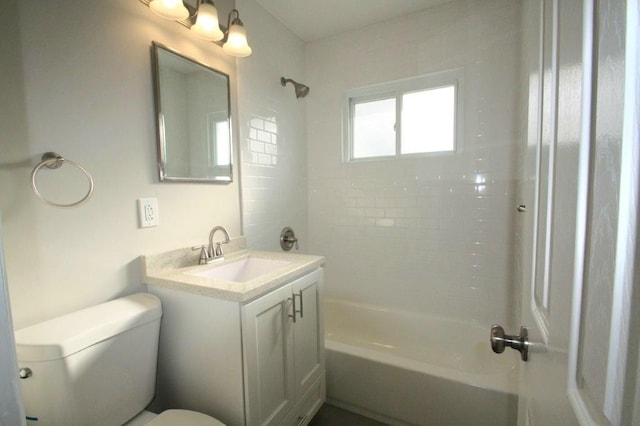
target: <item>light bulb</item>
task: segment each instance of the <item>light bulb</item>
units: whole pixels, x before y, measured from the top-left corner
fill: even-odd
[[[150,9],[156,14],[166,19],[175,20],[177,21],[186,19],[189,15],[187,8],[183,4],[182,0],[154,0],[149,3]]]
[[[197,12],[197,19],[195,24],[190,28],[199,36],[210,41],[218,41],[223,39],[224,33],[220,30],[217,10],[214,5],[207,3],[201,3]]]
[[[246,57],[252,54],[252,50],[247,41],[246,32],[242,23],[239,19],[234,20],[229,29],[226,43],[223,46],[223,50],[230,55],[238,57]]]

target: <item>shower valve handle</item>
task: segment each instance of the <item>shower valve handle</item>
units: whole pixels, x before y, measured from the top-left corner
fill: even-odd
[[[491,329],[490,340],[492,351],[498,354],[503,353],[507,346],[519,351],[523,362],[528,360],[529,345],[528,332],[526,327],[520,327],[520,335],[506,335],[502,326],[498,325],[493,325]]]
[[[280,237],[280,242],[281,248],[285,251],[289,251],[295,246],[296,250],[300,249],[298,245],[298,240],[293,230],[289,227],[285,227],[282,231]]]

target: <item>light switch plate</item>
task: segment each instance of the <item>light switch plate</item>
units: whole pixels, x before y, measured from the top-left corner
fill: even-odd
[[[159,226],[159,215],[157,198],[141,198],[137,200],[138,204],[138,209],[139,227],[142,228],[155,227]]]

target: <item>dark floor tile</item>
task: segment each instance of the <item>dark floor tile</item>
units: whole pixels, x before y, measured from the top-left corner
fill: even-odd
[[[309,424],[309,426],[385,426],[386,424],[337,407],[329,404],[325,403],[314,417]]]

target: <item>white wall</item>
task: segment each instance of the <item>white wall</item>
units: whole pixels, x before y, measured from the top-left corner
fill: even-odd
[[[511,305],[518,295],[514,294],[513,276],[516,164],[520,135],[520,3],[509,0],[482,1],[458,0],[413,14],[308,44],[306,52],[307,82],[312,90],[307,106],[310,251],[327,257],[326,296],[489,323],[512,324],[515,312]],[[463,94],[465,102],[464,139],[462,149],[456,154],[414,159],[372,161],[348,164],[342,161],[341,119],[342,97],[345,90],[458,67],[464,67],[465,89]]]
[[[204,243],[212,226],[224,225],[233,237],[241,234],[240,204],[238,178],[230,185],[159,183],[156,164],[156,144],[150,51],[151,41],[155,40],[230,74],[233,93],[236,60],[223,53],[221,48],[192,36],[185,28],[155,16],[142,3],[132,0],[81,3],[71,0],[51,2],[11,0],[0,2],[0,17],[15,24],[0,26],[1,79],[0,86],[0,202],[3,218],[6,264],[15,326],[19,327],[142,289],[138,256]],[[29,174],[42,153],[51,149],[84,165],[95,178],[95,193],[87,204],[73,209],[53,208],[36,199],[30,188]],[[161,225],[157,228],[137,229],[136,199],[140,197],[158,197]],[[65,166],[60,171],[43,171],[47,194],[55,199],[77,196],[85,187],[72,188],[65,183],[47,186],[46,181],[68,176],[81,183],[80,177],[71,175],[71,169]]]
[[[234,89],[236,62],[215,46],[192,37],[183,27],[157,17],[138,1],[92,2],[89,10],[70,0],[44,4],[31,0],[1,2],[2,16],[17,20],[15,26],[2,26],[2,88],[0,150],[0,206],[4,215],[7,268],[16,326],[22,326],[141,289],[137,256],[205,242],[209,228],[218,223],[239,236],[243,224],[251,248],[279,250],[278,237],[283,226],[293,226],[301,240],[301,250],[328,256],[328,295],[438,313],[449,313],[453,307],[483,321],[507,318],[510,295],[514,173],[512,167],[517,138],[516,116],[519,30],[519,3],[456,1],[424,12],[306,45],[252,0],[236,1],[255,54],[238,62],[239,119],[235,124],[242,148],[243,216],[241,221],[237,178],[233,185],[160,184],[157,179],[150,55],[150,41],[156,40],[230,73]],[[340,98],[346,89],[460,66],[466,66],[466,134],[464,151],[455,157],[390,163],[351,165],[341,163]],[[96,191],[89,203],[79,208],[62,210],[43,205],[29,190],[29,174],[43,152],[54,150],[88,167],[96,181]],[[160,228],[137,229],[135,198],[158,196],[161,222]],[[293,78],[312,87],[308,98],[297,100],[291,86],[280,87],[280,76]],[[371,204],[395,225],[391,227],[374,226],[364,208]],[[48,188],[56,196],[67,196],[67,185]],[[474,181],[478,176],[486,182],[483,196]],[[82,184],[69,197],[83,192]]]
[[[292,86],[281,87],[280,80],[282,76],[305,83],[304,54],[304,43],[288,30],[254,0],[237,0],[236,4],[240,12],[253,53],[250,57],[238,61],[240,135],[242,154],[242,195],[243,227],[250,248],[280,251],[279,239],[282,227],[291,226],[299,239],[301,252],[308,252],[310,243],[307,233],[307,169],[306,108],[307,100],[314,96],[314,87],[306,99],[296,99]]]

